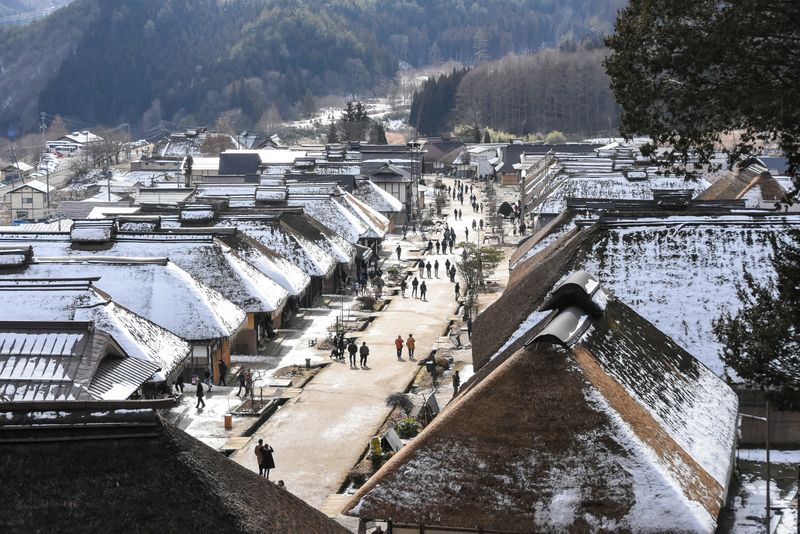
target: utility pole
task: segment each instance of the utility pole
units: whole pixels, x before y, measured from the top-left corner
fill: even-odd
[[[45,133],[47,128],[46,119],[46,113],[41,111],[40,116],[40,127],[42,142],[42,152],[46,152],[46,146]]]
[[[771,513],[770,502],[770,480],[771,476],[770,469],[770,446],[769,437],[770,427],[769,414],[770,406],[769,399],[767,396],[765,403],[765,423],[766,431],[765,435],[766,449],[766,523],[766,530],[767,534],[770,534]]]

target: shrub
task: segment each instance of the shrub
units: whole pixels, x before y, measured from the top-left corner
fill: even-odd
[[[395,428],[399,437],[402,439],[409,439],[414,437],[418,434],[420,430],[420,426],[418,422],[415,418],[408,417],[400,421]]]
[[[407,394],[401,393],[394,393],[389,395],[386,399],[386,405],[393,408],[397,408],[403,411],[406,415],[410,414],[413,409],[414,405],[412,400]]]
[[[375,296],[369,295],[363,295],[365,296],[360,296],[356,299],[359,303],[362,310],[369,311],[374,311],[377,300]]]

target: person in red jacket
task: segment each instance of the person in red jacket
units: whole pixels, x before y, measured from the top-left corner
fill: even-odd
[[[397,352],[397,356],[398,360],[399,360],[403,359],[401,357],[404,344],[404,340],[403,340],[401,335],[398,335],[395,341],[396,350]]]

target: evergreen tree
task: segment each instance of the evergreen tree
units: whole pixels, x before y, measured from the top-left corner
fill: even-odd
[[[483,139],[483,143],[491,143],[491,139],[490,134],[488,128],[484,133]]]
[[[793,195],[797,195],[800,184],[800,96],[796,84],[800,77],[800,58],[797,29],[800,18],[800,2],[785,0],[738,0],[734,2],[720,2],[713,0],[631,0],[627,8],[620,12],[613,35],[605,42],[614,51],[605,62],[617,100],[623,108],[621,130],[624,136],[647,135],[654,141],[641,151],[663,161],[675,173],[690,173],[712,163],[720,149],[728,155],[729,163],[748,165],[764,144],[776,144],[789,161],[788,173],[796,181]],[[674,150],[656,150],[669,144]],[[735,133],[723,143],[725,133]]]
[[[384,145],[388,144],[386,137],[385,130],[381,124],[377,122],[375,122],[370,130],[369,141],[372,144],[380,144]]]
[[[341,140],[339,134],[337,126],[335,122],[331,122],[328,130],[326,138],[326,142],[330,144],[335,144],[340,143]]]
[[[787,241],[773,240],[774,255],[771,260],[776,274],[775,279],[762,283],[756,282],[750,274],[746,273],[745,284],[737,288],[742,307],[735,315],[725,312],[714,323],[714,332],[723,344],[722,361],[736,372],[739,377],[754,384],[767,392],[781,404],[792,401],[794,409],[800,409],[800,231],[791,231]]]

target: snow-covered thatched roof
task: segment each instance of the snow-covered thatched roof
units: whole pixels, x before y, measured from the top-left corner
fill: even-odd
[[[359,180],[353,192],[353,195],[376,211],[383,213],[399,213],[404,210],[404,206],[401,201],[385,190],[369,180]]]
[[[109,334],[127,355],[155,363],[160,369],[155,378],[162,380],[183,363],[190,351],[189,345],[178,336],[113,301],[108,295],[93,286],[86,280],[63,281],[21,280],[14,281],[4,280],[0,282],[0,321],[75,321],[94,322],[96,327]]]
[[[772,252],[771,238],[784,239],[791,228],[800,229],[800,216],[754,213],[723,214],[659,214],[606,217],[593,224],[574,225],[574,220],[567,216],[556,220],[526,243],[527,251],[514,266],[507,291],[493,306],[498,308],[493,321],[476,320],[473,356],[479,362],[497,350],[511,334],[513,326],[542,304],[542,288],[559,281],[564,272],[581,269],[595,273],[605,286],[695,357],[720,375],[725,371],[719,356],[721,347],[712,331],[712,321],[725,310],[735,313],[741,306],[736,287],[748,272],[759,282],[775,275],[770,260]]]
[[[0,244],[14,244],[25,243],[33,246],[35,256],[71,257],[76,256],[108,256],[118,258],[167,258],[204,285],[215,290],[246,312],[272,312],[281,308],[288,298],[288,292],[284,288],[237,254],[234,250],[214,237],[213,233],[119,232],[112,241],[102,246],[74,246],[68,234],[59,233],[43,234],[15,234],[11,232],[0,234]]]
[[[208,340],[233,337],[245,320],[245,313],[215,290],[205,286],[166,258],[126,258],[100,257],[89,255],[55,258],[35,257],[33,263],[12,273],[0,273],[0,281],[24,278],[55,280],[62,279],[97,278],[93,285],[106,293],[116,302],[188,341]]]
[[[590,274],[577,273],[555,290],[546,314],[529,323],[518,341],[499,354],[465,384],[458,396],[419,436],[401,450],[362,487],[346,507],[344,512],[365,519],[391,519],[396,526],[512,532],[626,531],[713,532],[726,495],[733,464],[738,404],[736,395],[722,380],[603,287]]]

